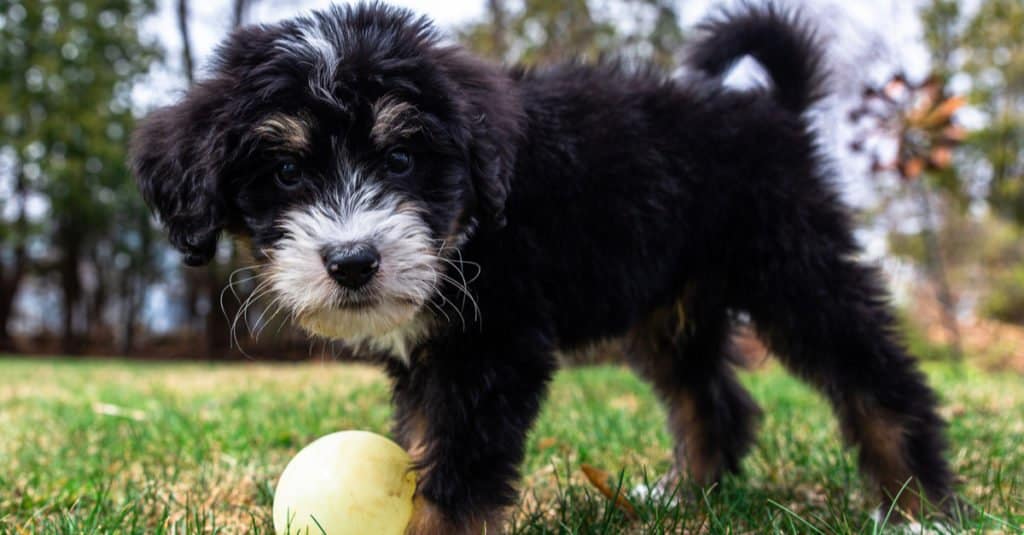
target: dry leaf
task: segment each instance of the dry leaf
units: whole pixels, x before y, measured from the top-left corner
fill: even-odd
[[[557,439],[553,437],[546,437],[540,439],[537,444],[538,450],[543,450],[551,448],[557,445]]]
[[[593,485],[608,499],[614,501],[616,507],[622,511],[630,520],[636,520],[638,516],[634,507],[625,497],[621,492],[615,492],[608,483],[611,479],[610,474],[605,471],[587,464],[581,464],[581,469],[589,481]]]

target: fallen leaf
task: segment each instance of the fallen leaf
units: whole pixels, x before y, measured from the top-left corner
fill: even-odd
[[[557,439],[553,437],[546,437],[540,439],[537,444],[538,450],[543,450],[551,448],[557,445]]]
[[[608,483],[611,477],[608,472],[584,463],[585,464],[581,464],[581,469],[591,484],[595,486],[605,497],[614,502],[615,506],[619,509],[631,520],[636,520],[638,516],[634,507],[625,497],[622,492],[615,492]]]

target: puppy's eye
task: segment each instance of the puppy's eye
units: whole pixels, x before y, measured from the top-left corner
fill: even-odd
[[[386,157],[385,164],[388,172],[393,175],[404,175],[410,172],[413,166],[413,157],[409,152],[400,149],[396,149],[389,152]]]
[[[301,184],[302,176],[301,170],[297,164],[293,162],[283,162],[278,167],[275,176],[276,182],[285,189],[292,189]]]

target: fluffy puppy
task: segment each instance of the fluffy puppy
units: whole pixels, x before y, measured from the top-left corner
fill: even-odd
[[[814,37],[796,18],[773,7],[748,8],[708,21],[688,57],[693,75],[674,80],[650,67],[568,64],[535,70],[507,69],[481,61],[441,37],[428,21],[403,10],[375,3],[333,8],[281,23],[237,29],[220,47],[208,78],[191,89],[178,104],[152,112],[134,134],[133,165],[143,195],[191,266],[210,261],[222,230],[246,238],[262,267],[262,281],[310,334],[345,341],[380,355],[394,381],[395,436],[414,454],[421,477],[411,533],[475,533],[500,531],[503,511],[512,504],[525,441],[557,363],[554,354],[610,339],[626,339],[626,357],[653,385],[666,404],[679,472],[704,485],[737,468],[753,440],[759,410],[737,380],[727,358],[732,319],[743,312],[783,363],[828,396],[864,469],[888,499],[911,512],[950,496],[951,473],[943,456],[943,423],[935,413],[936,398],[893,333],[897,329],[876,269],[857,261],[857,245],[804,112],[822,95],[822,67]],[[774,82],[771,89],[732,92],[721,86],[721,76],[744,54],[759,60]]]

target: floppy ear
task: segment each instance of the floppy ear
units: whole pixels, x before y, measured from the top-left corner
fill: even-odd
[[[153,111],[134,131],[131,144],[131,164],[143,198],[167,228],[170,242],[183,253],[186,265],[197,266],[209,262],[215,254],[218,237],[225,224],[225,211],[221,188],[221,175],[224,150],[223,134],[218,133],[211,119],[218,98],[205,87],[200,86],[191,90],[181,103]]]
[[[225,171],[233,149],[228,138],[237,139],[240,118],[246,115],[248,98],[231,99],[239,80],[265,62],[279,26],[247,26],[234,31],[218,49],[212,62],[217,74],[212,78],[194,85],[180,103],[154,111],[140,123],[132,135],[130,161],[144,200],[168,229],[170,243],[184,253],[185,264],[196,266],[209,262],[214,256],[219,235],[228,222],[228,207],[224,190],[226,183]],[[251,83],[253,92],[266,88]]]
[[[514,173],[516,151],[522,137],[524,117],[518,93],[512,79],[503,70],[456,50],[447,62],[449,74],[453,77],[466,100],[463,111],[468,121],[468,133],[467,148],[470,171],[478,213],[482,224],[493,229],[500,228],[505,225],[505,204],[511,188],[511,180]]]

